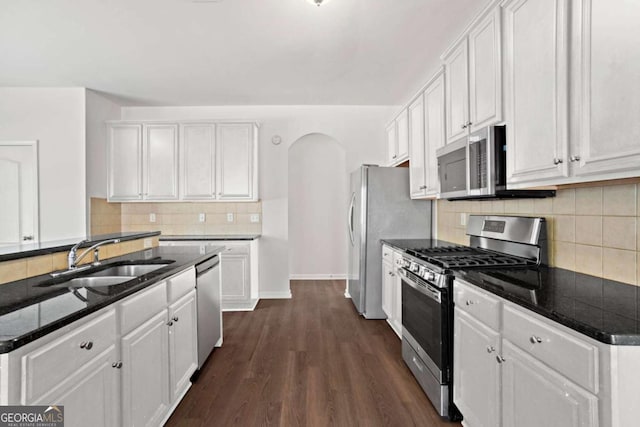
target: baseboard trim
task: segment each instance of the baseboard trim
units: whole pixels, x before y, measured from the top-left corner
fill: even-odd
[[[290,289],[286,291],[260,292],[260,298],[263,299],[291,299],[292,295]]]
[[[290,276],[290,280],[347,280],[347,274],[292,274]]]
[[[242,302],[238,302],[226,301],[222,303],[223,305],[222,310],[223,312],[244,311],[253,311],[257,305],[260,299],[253,299],[248,301]]]

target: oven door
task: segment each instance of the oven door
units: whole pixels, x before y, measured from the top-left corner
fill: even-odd
[[[442,383],[448,380],[449,367],[446,347],[449,341],[446,331],[447,324],[446,311],[446,305],[448,301],[446,290],[439,289],[404,269],[399,269],[402,281],[402,316],[403,338],[407,340],[434,376]]]
[[[467,163],[468,147],[468,141],[466,136],[437,150],[438,172],[440,184],[440,198],[454,198],[467,196],[468,192],[468,177],[467,173],[468,167]]]

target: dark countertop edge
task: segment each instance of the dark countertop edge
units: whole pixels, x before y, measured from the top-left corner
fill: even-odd
[[[42,242],[43,245],[51,244],[51,246],[33,249],[27,249],[15,252],[3,254],[0,253],[0,262],[14,260],[42,255],[52,254],[58,252],[62,252],[70,249],[83,238],[79,238],[73,243],[68,243],[69,240],[73,241],[75,239],[71,239],[48,242]],[[150,237],[159,236],[161,231],[153,231],[151,232],[135,232],[115,233],[93,236],[88,236],[89,241],[80,246],[87,247],[95,243],[106,240],[115,239],[120,239],[120,241],[127,241]]]
[[[224,241],[247,240],[255,240],[261,237],[261,234],[251,234],[249,235],[161,235],[159,240],[162,241]]]
[[[494,295],[555,322],[574,331],[582,334],[599,342],[607,345],[622,346],[640,346],[640,335],[607,333],[589,326],[565,316],[555,312],[542,309],[538,306],[529,303],[509,293],[497,292],[493,289],[489,289],[468,280],[464,276],[453,273],[458,278],[489,293]]]
[[[89,315],[96,312],[157,283],[181,271],[185,270],[217,255],[224,250],[224,246],[214,248],[209,252],[196,257],[190,261],[171,268],[167,266],[167,270],[162,272],[147,279],[132,287],[126,291],[110,299],[57,320],[28,334],[19,337],[4,341],[0,341],[0,354],[8,353],[17,349]],[[117,258],[124,257],[150,250],[145,248],[145,250],[127,254]]]

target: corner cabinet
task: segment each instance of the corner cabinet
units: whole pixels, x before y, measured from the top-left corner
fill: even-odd
[[[218,200],[223,201],[258,200],[258,127],[256,123],[227,123],[209,122],[153,123],[109,122],[108,127],[109,142],[108,153],[108,200],[117,202],[138,201],[163,201]]]

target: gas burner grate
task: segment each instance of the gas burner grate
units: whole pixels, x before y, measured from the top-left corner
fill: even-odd
[[[463,246],[449,246],[436,248],[414,249],[409,252],[424,261],[441,268],[459,268],[482,267],[515,267],[536,265],[533,261],[515,256],[489,251],[482,249]]]

